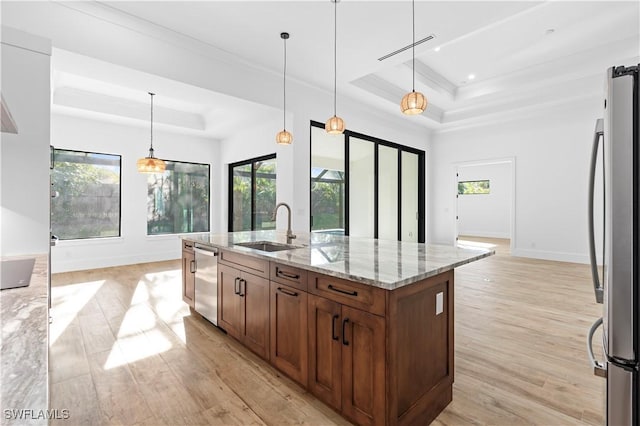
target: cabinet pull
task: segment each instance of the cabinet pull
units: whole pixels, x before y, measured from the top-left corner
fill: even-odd
[[[239,289],[240,287],[239,295],[240,297],[244,297],[245,295],[245,293],[243,289],[243,282],[245,286],[245,291],[246,289],[246,280],[242,278],[239,281],[240,284]]]
[[[346,339],[345,327],[348,322],[349,322],[349,318],[345,318],[342,323],[342,341],[343,345],[348,346],[349,344],[349,343]]]
[[[335,329],[336,321],[339,317],[337,314],[333,316],[332,321],[332,339],[336,341],[338,341],[340,337],[335,334]]]
[[[293,292],[282,288],[283,287],[278,287],[277,290],[284,294],[295,297],[299,296],[297,292]]]
[[[196,262],[195,260],[191,260],[190,263],[190,273],[195,273],[196,271]]]
[[[276,267],[276,275],[279,276],[287,278],[296,280],[300,279],[300,275],[288,273],[283,271],[278,268],[280,267]]]
[[[234,294],[239,295],[240,295],[239,284],[240,277],[236,277],[234,283]]]
[[[333,291],[341,293],[346,295],[353,296],[357,296],[358,294],[358,292],[354,290],[355,291],[351,291],[345,290],[335,287],[331,284],[329,284],[328,287],[328,289]]]

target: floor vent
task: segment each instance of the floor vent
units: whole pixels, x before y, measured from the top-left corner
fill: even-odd
[[[426,37],[417,41],[414,43],[403,47],[383,56],[379,58],[378,57],[378,61],[382,61],[387,59],[393,56],[411,48],[414,46],[416,46],[433,39],[435,38],[435,34],[431,34]]]

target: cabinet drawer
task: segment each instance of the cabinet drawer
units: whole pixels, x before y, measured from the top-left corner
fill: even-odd
[[[290,286],[294,287],[303,291],[307,292],[307,271],[302,269],[274,262],[271,262],[270,267],[270,279],[273,281]]]
[[[254,257],[236,253],[234,252],[224,250],[219,252],[219,261],[230,265],[247,272],[263,277],[268,278],[269,276],[269,261],[259,259]]]
[[[308,291],[315,294],[322,296],[334,301],[379,315],[384,315],[386,303],[386,290],[338,278],[310,272],[309,277]]]
[[[194,243],[191,241],[183,240],[182,243],[182,248],[184,251],[188,251],[193,252],[193,247]]]

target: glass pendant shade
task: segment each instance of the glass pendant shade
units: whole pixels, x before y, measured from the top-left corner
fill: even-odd
[[[164,161],[153,156],[153,150],[150,149],[149,156],[137,160],[137,171],[141,173],[162,173],[165,171],[166,165]]]
[[[325,129],[327,133],[332,134],[342,134],[345,129],[344,120],[341,118],[334,115],[334,116],[327,120],[325,124]]]
[[[292,134],[284,129],[283,130],[279,132],[276,136],[276,140],[277,144],[286,145],[287,145],[291,144],[293,139]]]
[[[400,106],[403,113],[409,115],[415,115],[423,113],[427,106],[427,100],[425,96],[419,92],[413,91],[408,93],[402,98]]]

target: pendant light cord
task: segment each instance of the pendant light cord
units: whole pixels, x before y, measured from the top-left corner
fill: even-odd
[[[412,72],[413,76],[412,83],[412,91],[415,92],[415,0],[412,0]]]
[[[287,57],[286,52],[286,38],[283,37],[284,45],[284,58],[283,85],[283,130],[286,130],[286,66],[287,62],[286,57]]]
[[[337,109],[336,104],[337,106],[337,4],[338,0],[334,0],[334,116],[337,116]]]
[[[148,92],[151,97],[151,110],[150,135],[150,150],[153,154],[153,96],[156,94],[149,92]]]

